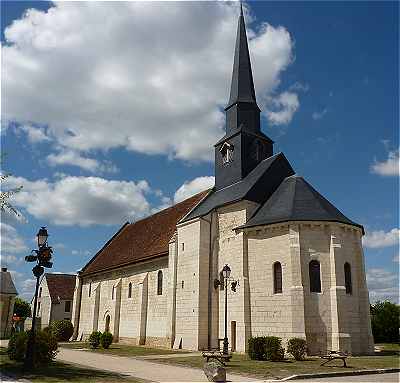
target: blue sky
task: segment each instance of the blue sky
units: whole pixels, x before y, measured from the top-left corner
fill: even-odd
[[[235,3],[66,3],[2,1],[2,152],[8,153],[3,168],[13,174],[8,184],[25,186],[13,202],[23,214],[24,221],[2,214],[2,263],[13,271],[21,295],[29,297],[33,288],[30,267],[22,259],[35,246],[34,237],[40,225],[48,226],[51,245],[55,247],[54,272],[74,272],[81,268],[125,221],[138,219],[212,184],[212,145],[221,137],[224,123],[222,109],[228,98],[238,9]],[[364,243],[371,299],[398,299],[399,251],[399,185],[398,2],[246,2],[246,16],[258,102],[263,111],[262,130],[275,141],[275,152],[283,151],[297,172],[350,218],[364,225],[367,234]]]

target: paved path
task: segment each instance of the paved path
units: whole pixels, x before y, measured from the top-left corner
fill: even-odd
[[[98,353],[61,348],[57,356],[57,360],[61,360],[66,362],[78,364],[90,367],[128,375],[155,382],[207,382],[207,378],[201,369],[175,366],[165,364],[155,363],[141,359],[127,357],[103,355]],[[258,380],[238,375],[228,374],[227,379],[233,382],[254,382]]]

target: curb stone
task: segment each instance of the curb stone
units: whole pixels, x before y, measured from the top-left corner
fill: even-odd
[[[333,377],[349,376],[360,375],[367,375],[376,374],[391,373],[400,372],[400,368],[384,368],[386,369],[360,370],[344,372],[321,373],[311,374],[305,374],[293,375],[283,379],[278,381],[285,381],[296,380],[316,378]]]

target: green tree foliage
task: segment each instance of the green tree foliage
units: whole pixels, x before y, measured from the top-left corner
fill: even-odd
[[[67,341],[72,337],[73,333],[73,325],[70,320],[56,320],[51,322],[50,329],[51,331],[58,341]]]
[[[386,301],[382,302],[378,301],[373,305],[371,305],[371,322],[374,339],[375,343],[395,343],[399,342],[400,312],[400,307],[392,302]]]
[[[14,308],[14,314],[19,317],[24,319],[31,316],[31,307],[29,303],[18,297],[15,299]]]
[[[7,182],[7,179],[12,175],[3,171],[4,154],[0,154],[0,164],[1,168],[0,173],[0,181],[1,185],[0,198],[0,212],[7,212],[12,213],[18,216],[21,216],[20,212],[9,202],[10,198],[21,190],[23,186],[20,186],[6,190],[4,186]]]

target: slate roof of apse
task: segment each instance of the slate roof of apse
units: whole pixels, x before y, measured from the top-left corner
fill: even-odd
[[[9,271],[1,271],[0,278],[0,293],[3,294],[17,295],[18,293],[13,282],[11,275]]]
[[[182,221],[183,222],[208,214],[209,212],[218,207],[241,200],[249,200],[260,204],[269,198],[283,180],[286,177],[295,173],[283,153],[278,153],[262,161],[242,180],[219,190],[213,189],[206,198],[197,205]]]
[[[86,265],[81,272],[82,275],[98,272],[130,264],[168,254],[168,248],[169,242],[175,231],[177,222],[195,207],[207,194],[210,190],[206,190],[162,211],[133,223],[125,223],[121,228]]]
[[[57,301],[58,299],[65,300],[72,300],[74,292],[76,276],[69,274],[65,274],[47,273],[43,276],[47,279],[46,280],[50,295],[52,301]]]
[[[318,192],[303,178],[297,175],[293,175],[285,179],[263,206],[259,208],[243,227],[250,227],[290,221],[325,221],[338,222],[356,226],[363,228],[362,226],[350,220]]]

